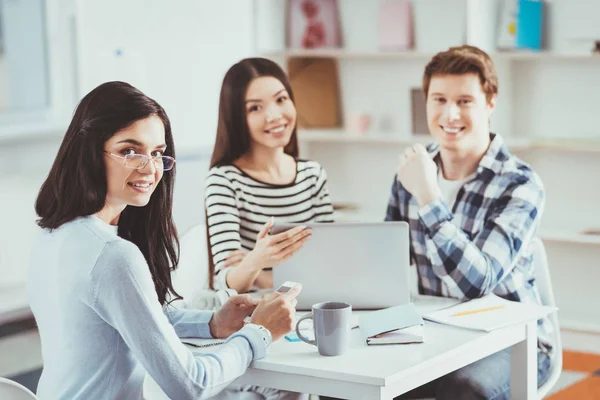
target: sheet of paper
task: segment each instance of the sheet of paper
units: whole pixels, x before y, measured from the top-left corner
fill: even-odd
[[[461,303],[451,307],[442,309],[423,315],[424,319],[444,324],[476,330],[486,331],[488,332],[497,329],[528,321],[540,319],[557,310],[557,308],[525,303],[509,301],[492,294],[481,298]]]

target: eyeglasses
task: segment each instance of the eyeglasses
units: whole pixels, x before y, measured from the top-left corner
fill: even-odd
[[[176,161],[173,157],[167,156],[159,156],[149,157],[145,155],[141,154],[128,154],[124,156],[120,156],[116,154],[104,150],[104,152],[114,157],[124,160],[124,166],[128,168],[137,169],[141,169],[145,168],[151,158],[156,168],[163,171],[167,171],[171,170],[174,166]]]

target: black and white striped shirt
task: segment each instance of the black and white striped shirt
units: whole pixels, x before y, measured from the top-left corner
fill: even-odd
[[[227,288],[225,277],[230,268],[221,268],[224,261],[231,252],[239,249],[252,250],[255,246],[257,234],[270,217],[274,217],[277,223],[333,222],[333,209],[327,187],[327,179],[325,171],[319,163],[313,161],[297,160],[296,177],[292,183],[283,185],[270,184],[257,180],[233,165],[218,166],[211,169],[206,179],[205,190],[205,203],[210,243],[215,267],[214,288],[219,289]]]

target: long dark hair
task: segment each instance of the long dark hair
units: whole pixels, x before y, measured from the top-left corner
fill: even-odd
[[[282,83],[289,95],[292,102],[294,102],[294,97],[292,89],[286,74],[279,65],[272,61],[264,58],[248,58],[240,61],[232,66],[225,75],[220,93],[218,123],[215,144],[210,163],[210,168],[217,166],[231,164],[250,150],[251,138],[246,116],[245,96],[249,85],[252,80],[259,77],[274,77]],[[289,142],[284,148],[284,152],[295,158],[299,156],[297,136],[297,130],[295,126]],[[209,274],[208,278],[209,286],[213,289],[214,264],[208,231],[208,216],[206,220]]]
[[[166,147],[165,155],[175,157],[174,145],[170,122],[164,110],[158,103],[127,83],[121,82],[107,82],[95,88],[82,99],[76,109],[48,176],[41,188],[35,204],[35,210],[39,217],[38,224],[42,228],[55,229],[75,218],[94,214],[104,207],[107,194],[107,180],[103,151],[105,142],[118,132],[147,117],[156,116],[164,123]],[[179,244],[176,230],[172,217],[172,203],[175,174],[174,168],[163,176],[146,206],[140,207],[127,206],[121,214],[118,223],[118,235],[138,246],[147,261],[161,306],[165,304],[169,293],[173,299],[182,298],[173,289],[170,272],[177,267],[179,256]]]

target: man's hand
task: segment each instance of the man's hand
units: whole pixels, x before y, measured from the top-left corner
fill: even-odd
[[[232,296],[218,311],[216,311],[213,315],[209,323],[210,331],[211,335],[215,338],[226,338],[241,329],[244,325],[244,319],[252,314],[258,304],[258,301],[254,300],[248,294]]]
[[[416,198],[422,208],[440,196],[440,190],[437,181],[437,166],[423,145],[418,144],[412,147],[408,147],[400,157],[400,165],[397,173],[398,179],[404,188]]]

